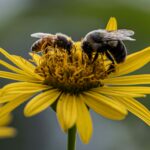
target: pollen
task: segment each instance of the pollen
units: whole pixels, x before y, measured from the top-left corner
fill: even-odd
[[[64,49],[49,47],[47,53],[43,53],[38,66],[36,67],[35,72],[41,76],[45,78],[44,83],[60,90],[61,91],[68,93],[77,94],[95,87],[103,86],[101,80],[107,78],[108,74],[108,66],[105,62],[107,61],[104,61],[104,57],[100,54],[96,61],[92,62],[90,61],[88,57],[82,50],[79,42],[75,43],[71,51],[71,53],[69,53]]]

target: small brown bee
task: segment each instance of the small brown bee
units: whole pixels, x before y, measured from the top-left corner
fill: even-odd
[[[55,35],[47,33],[34,33],[30,35],[32,36],[30,37],[40,38],[39,40],[35,41],[31,47],[31,50],[35,52],[46,52],[48,46],[54,47],[54,48],[56,47],[64,49],[68,51],[69,54],[72,48],[73,44],[73,43],[72,39],[66,35],[61,33],[56,33]]]

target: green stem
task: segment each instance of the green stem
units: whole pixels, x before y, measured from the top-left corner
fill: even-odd
[[[75,150],[76,138],[76,126],[73,126],[73,127],[69,129],[68,134],[68,150]]]

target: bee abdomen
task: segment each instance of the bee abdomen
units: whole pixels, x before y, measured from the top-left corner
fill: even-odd
[[[31,50],[37,52],[41,50],[42,42],[43,44],[42,39],[40,39],[33,43],[32,47],[31,45]]]
[[[127,50],[123,42],[122,41],[118,41],[117,45],[114,47],[110,46],[109,49],[109,51],[112,55],[117,63],[121,63],[125,61],[127,54]]]

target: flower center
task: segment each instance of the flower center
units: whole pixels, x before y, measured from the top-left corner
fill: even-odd
[[[81,48],[80,43],[77,42],[72,49],[70,53],[63,49],[50,47],[46,54],[43,54],[40,61],[40,65],[36,68],[35,72],[45,78],[44,84],[46,84],[58,89],[64,92],[75,93],[79,93],[96,87],[103,86],[101,80],[107,77],[109,73],[108,74],[108,69],[110,65],[110,61],[108,64],[108,61],[104,60],[104,56],[100,54],[98,58],[93,62],[89,59],[87,55],[83,52]]]

